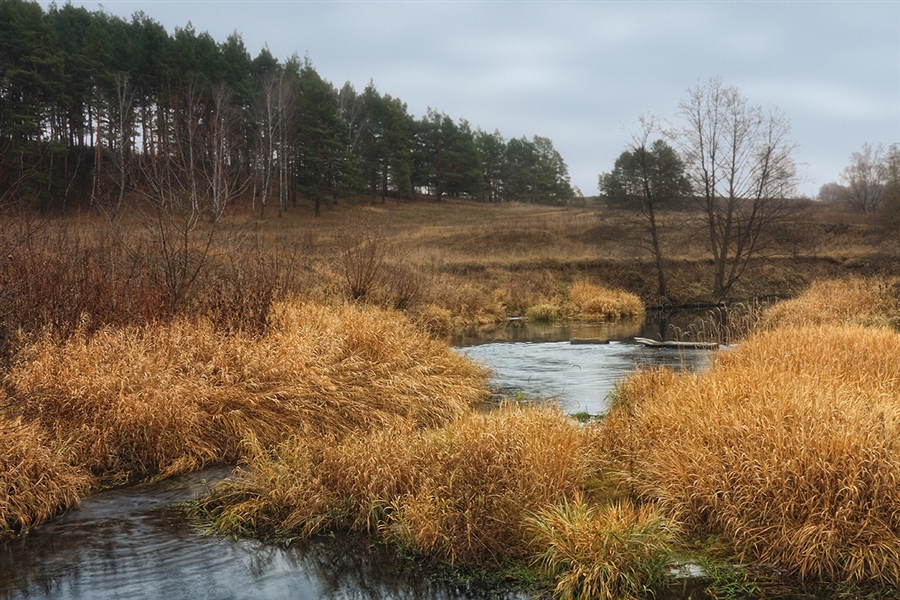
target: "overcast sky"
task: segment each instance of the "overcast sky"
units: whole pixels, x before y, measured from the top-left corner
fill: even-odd
[[[399,97],[418,118],[430,107],[490,132],[496,129],[508,138],[539,135],[550,138],[568,165],[572,182],[586,195],[596,195],[598,173],[608,171],[628,143],[642,113],[677,121],[677,107],[689,89],[714,77],[738,88],[752,103],[780,109],[789,119],[803,177],[799,192],[814,196],[823,183],[836,180],[852,154],[866,143],[900,143],[900,3],[896,1],[694,1],[617,2],[589,1],[440,1],[166,0],[71,2],[128,19],[140,10],[171,32],[191,22],[198,33],[206,30],[220,43],[233,31],[240,34],[253,58],[265,44],[277,59],[308,55],[321,76],[339,87],[349,80],[359,92],[373,79],[380,93]]]

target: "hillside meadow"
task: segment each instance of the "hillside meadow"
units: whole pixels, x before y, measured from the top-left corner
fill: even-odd
[[[690,212],[668,212],[661,217],[662,240],[667,260],[669,298],[657,298],[654,266],[642,242],[643,224],[638,215],[597,205],[552,207],[513,203],[486,203],[464,200],[370,203],[361,198],[356,203],[325,207],[317,219],[306,205],[262,221],[237,206],[215,224],[173,214],[155,214],[150,207],[124,213],[114,221],[88,212],[55,219],[29,215],[0,221],[0,314],[5,315],[2,341],[9,350],[22,335],[50,328],[65,337],[77,329],[162,322],[178,316],[209,318],[219,329],[262,328],[274,301],[295,297],[329,303],[351,300],[399,310],[440,336],[502,323],[508,316],[525,316],[528,310],[563,318],[583,318],[585,309],[569,296],[573,285],[580,282],[635,294],[645,306],[711,303],[712,272],[702,233]],[[871,218],[812,203],[800,204],[792,222],[777,229],[731,293],[732,299],[797,296],[814,280],[897,274],[898,241]]]
[[[237,464],[236,474],[191,508],[195,517],[221,533],[268,537],[317,535],[340,529],[366,532],[426,561],[533,573],[542,588],[562,598],[637,598],[667,587],[666,570],[673,564],[698,563],[706,569],[710,594],[737,581],[748,594],[812,583],[848,595],[900,589],[900,543],[897,423],[900,343],[895,241],[866,220],[810,205],[735,287],[735,298],[792,297],[769,308],[735,348],[720,352],[707,373],[677,375],[668,371],[638,372],[620,385],[607,418],[585,426],[550,405],[509,402],[485,413],[489,373],[459,356],[446,343],[450,336],[502,323],[508,318],[600,320],[639,315],[656,304],[653,266],[636,242],[641,223],[630,214],[594,205],[562,208],[451,201],[331,207],[316,219],[301,209],[267,221],[231,215],[214,225],[129,214],[112,223],[89,214],[61,219],[6,222],[2,239],[3,381],[0,422],[0,539],[19,535],[76,506],[80,497],[107,486],[167,476],[221,463]],[[709,303],[709,262],[686,213],[666,214],[672,304]]]

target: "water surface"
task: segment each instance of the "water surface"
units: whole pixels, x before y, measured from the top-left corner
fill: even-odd
[[[253,540],[239,540],[203,535],[194,529],[175,503],[191,500],[207,490],[202,480],[218,481],[230,473],[230,468],[218,468],[168,480],[102,492],[82,500],[81,508],[18,539],[0,545],[0,599],[107,600],[119,599],[212,600],[252,599],[257,600],[454,600],[466,598],[494,598],[521,600],[527,596],[494,592],[433,580],[422,566],[398,557],[393,549],[359,537],[324,537],[287,545]]]
[[[536,400],[556,398],[562,409],[571,414],[585,412],[594,415],[604,413],[608,408],[608,397],[618,383],[637,368],[663,366],[679,370],[703,370],[707,367],[713,353],[707,350],[661,348],[647,348],[635,342],[635,336],[669,340],[671,336],[660,336],[660,322],[652,318],[645,321],[628,321],[609,324],[583,325],[533,325],[515,322],[481,339],[462,340],[457,349],[467,356],[484,364],[494,372],[492,383],[498,394],[512,397],[521,396]],[[605,343],[582,343],[589,340],[609,341]],[[672,330],[663,325],[663,332]]]

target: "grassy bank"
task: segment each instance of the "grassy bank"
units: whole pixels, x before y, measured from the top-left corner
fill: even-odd
[[[298,214],[264,223],[230,217],[205,238],[189,231],[184,256],[159,254],[160,231],[148,226],[116,232],[95,219],[46,224],[0,261],[4,282],[4,394],[0,419],[0,538],[15,535],[75,505],[81,495],[102,486],[189,471],[211,463],[241,461],[241,472],[197,508],[223,532],[269,536],[309,535],[336,529],[367,531],[411,554],[460,565],[517,565],[538,571],[562,598],[639,596],[664,585],[665,564],[698,554],[696,540],[714,539],[728,553],[797,581],[900,584],[896,432],[900,350],[896,280],[858,275],[877,271],[892,274],[885,247],[867,248],[866,227],[833,227],[825,219],[808,228],[823,237],[752,265],[737,294],[803,295],[770,309],[754,336],[717,358],[710,372],[697,376],[658,371],[637,374],[622,384],[615,408],[603,422],[584,427],[554,409],[509,405],[488,414],[472,410],[486,396],[486,374],[435,339],[509,318],[602,320],[640,314],[653,299],[654,270],[627,241],[640,225],[630,216],[595,208],[562,209],[449,202],[439,207],[412,204],[334,209],[318,221]],[[670,280],[675,300],[708,301],[708,265],[702,247],[671,237]],[[190,279],[179,265],[198,266]]]
[[[203,506],[224,532],[300,535],[326,532],[334,528],[373,531],[410,552],[440,560],[470,564],[525,555],[527,542],[523,529],[524,513],[562,501],[590,474],[582,430],[572,419],[552,408],[525,408],[508,403],[492,413],[470,413],[438,428],[380,430],[367,435],[338,438],[293,438],[269,453],[256,448],[237,479],[221,484]]]
[[[88,335],[79,333],[62,341],[48,336],[22,350],[5,379],[7,394],[1,440],[10,447],[7,469],[1,472],[6,494],[31,499],[34,509],[0,506],[4,536],[30,526],[76,503],[79,490],[151,476],[163,477],[219,462],[232,462],[244,455],[243,439],[249,436],[266,447],[298,434],[314,437],[360,431],[418,427],[440,424],[468,411],[486,396],[485,372],[420,331],[399,313],[363,307],[284,303],[274,305],[265,333],[221,335],[208,321],[178,320],[167,324],[134,328],[105,328]],[[60,473],[60,482],[42,473]]]
[[[897,519],[900,492],[900,447],[897,443],[897,425],[900,421],[900,335],[896,331],[855,326],[820,326],[781,329],[753,336],[732,351],[720,354],[709,372],[702,375],[678,375],[665,371],[640,372],[623,385],[616,405],[601,428],[600,454],[609,456],[643,498],[651,499],[700,539],[714,534],[728,540],[741,560],[784,571],[801,581],[872,582],[900,586],[900,523]]]

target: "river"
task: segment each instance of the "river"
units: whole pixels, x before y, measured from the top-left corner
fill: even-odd
[[[594,324],[557,324],[535,325],[518,322],[479,337],[459,340],[457,346],[459,351],[493,370],[492,384],[498,396],[517,397],[534,401],[553,400],[568,414],[585,413],[596,415],[604,413],[608,410],[608,397],[617,384],[636,369],[663,366],[680,371],[707,368],[712,353],[706,350],[667,348],[649,348],[635,342],[634,338],[671,339],[673,332],[683,330],[669,320],[651,317],[645,320]],[[693,313],[680,318],[679,323],[687,328],[693,319]]]
[[[434,580],[422,567],[397,557],[392,549],[361,538],[327,537],[285,545],[204,535],[193,528],[177,505],[205,493],[206,486],[228,476],[230,468],[221,467],[164,481],[104,491],[84,499],[78,509],[15,540],[0,545],[0,599],[102,600],[107,599],[224,600],[250,598],[257,599],[451,600],[477,598],[521,600],[524,595]],[[666,365],[678,368],[705,368],[710,352],[644,348],[634,342],[634,336],[659,337],[670,329],[668,322],[648,321],[593,325],[560,325],[530,326],[516,322],[477,339],[458,340],[457,349],[494,370],[493,385],[499,394],[539,400],[554,397],[567,412],[597,414],[606,411],[608,392],[636,366]],[[572,344],[572,338],[605,341],[609,343]]]

